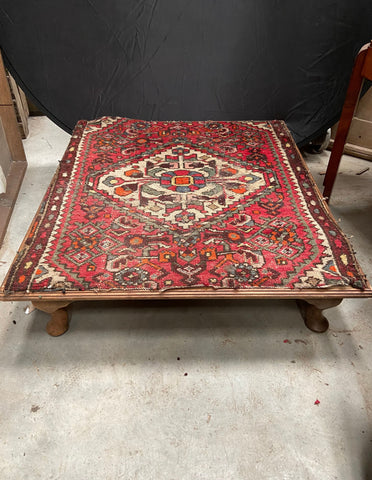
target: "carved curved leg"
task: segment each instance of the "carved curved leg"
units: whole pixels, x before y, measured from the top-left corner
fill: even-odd
[[[333,298],[329,299],[317,299],[297,300],[297,304],[299,308],[301,314],[307,327],[314,332],[318,333],[322,333],[326,331],[329,327],[329,322],[324,316],[322,312],[323,310],[337,306],[341,303],[342,299],[338,298]]]
[[[52,336],[59,336],[63,334],[68,330],[69,326],[68,313],[66,307],[72,302],[52,301],[33,301],[32,304],[38,309],[44,312],[51,314],[51,318],[47,324],[46,329],[47,333]]]

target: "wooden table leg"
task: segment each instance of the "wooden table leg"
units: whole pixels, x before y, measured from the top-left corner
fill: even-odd
[[[68,313],[66,307],[72,302],[54,301],[32,301],[32,303],[37,309],[47,313],[51,314],[51,318],[47,324],[46,329],[47,333],[52,336],[59,336],[63,334],[69,329],[69,325]]]
[[[332,298],[330,299],[315,299],[297,300],[297,304],[299,308],[301,314],[307,327],[314,332],[318,333],[322,333],[326,331],[329,327],[329,322],[324,316],[322,312],[323,310],[334,307],[340,304],[343,298]]]

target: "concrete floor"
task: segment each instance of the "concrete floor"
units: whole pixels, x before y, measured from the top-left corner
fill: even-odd
[[[342,479],[363,480],[372,478],[372,300],[346,300],[338,307],[328,311],[331,328],[326,334],[318,335],[306,330],[294,301],[231,301],[92,303],[73,305],[70,331],[62,337],[52,339],[44,330],[48,315],[38,311],[25,315],[26,303],[0,303],[0,480],[64,479],[69,480],[94,479],[157,480]],[[44,117],[30,118],[31,135],[24,143],[29,166],[0,256],[0,277],[2,281],[68,142],[69,136]],[[372,275],[371,241],[372,164],[362,160],[344,158],[332,201],[332,209],[346,234],[350,235],[360,263],[371,281]],[[321,183],[328,153],[306,158],[317,182]],[[357,172],[368,166],[371,170],[358,177]]]

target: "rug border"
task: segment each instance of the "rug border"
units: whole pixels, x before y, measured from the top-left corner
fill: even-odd
[[[354,249],[350,240],[343,231],[339,225],[336,219],[330,209],[329,205],[326,201],[317,184],[309,168],[302,155],[289,130],[287,125],[284,121],[280,121],[282,125],[282,127],[288,134],[292,144],[295,149],[298,158],[299,158],[314,191],[318,198],[320,204],[330,219],[334,224],[340,234],[344,240],[349,250],[349,252],[354,264],[354,266],[358,274],[364,279],[366,286],[364,289],[371,288],[370,284],[356,257]],[[299,184],[301,189],[303,187]],[[358,288],[356,287],[350,287],[353,288]]]

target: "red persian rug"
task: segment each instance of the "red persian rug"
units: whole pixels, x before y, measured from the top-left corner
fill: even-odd
[[[151,122],[106,117],[93,121],[79,121],[63,159],[4,284],[4,292],[71,290],[161,290],[202,286],[233,289],[271,288],[284,287],[289,289],[318,288],[350,285],[362,290],[367,284],[357,264],[349,244],[330,215],[284,123],[280,121],[264,122]]]

